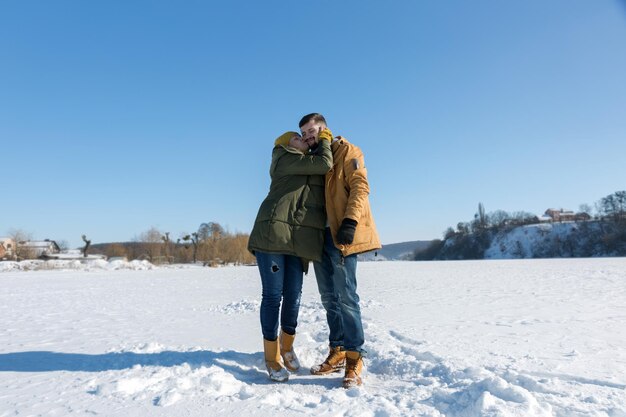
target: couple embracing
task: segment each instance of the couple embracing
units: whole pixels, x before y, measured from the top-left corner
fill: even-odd
[[[329,353],[324,361],[310,368],[311,375],[322,375],[344,371],[343,387],[348,388],[362,384],[361,373],[363,367],[364,339],[356,277],[357,254],[381,248],[369,204],[369,187],[363,155],[360,149],[342,137],[333,137],[324,117],[317,112],[303,117],[299,124],[301,135],[296,132],[288,132],[275,139],[270,170],[271,182],[269,193],[261,205],[249,241],[248,249],[255,254],[262,282],[262,298],[260,316],[266,365],[270,380],[286,381],[300,366],[294,347],[304,273],[308,272],[309,261],[313,261],[318,288],[326,314],[329,331]]]

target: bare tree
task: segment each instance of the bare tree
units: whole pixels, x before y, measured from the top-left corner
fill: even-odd
[[[195,232],[190,235],[186,235],[181,239],[187,244],[191,244],[193,248],[193,256],[192,254],[193,263],[197,263],[197,256],[199,241],[198,233],[195,233]]]
[[[22,243],[32,240],[32,233],[25,231],[21,229],[10,229],[9,232],[9,236],[15,243],[15,250],[14,252],[17,259],[28,259],[34,256],[32,251],[27,248],[22,246]]]
[[[176,246],[175,244],[176,252],[176,262],[188,263],[193,260],[192,255],[193,257],[192,251],[189,250],[191,243],[190,241],[184,239],[189,237],[189,234],[183,233],[180,238],[176,239]]]
[[[199,228],[197,233],[198,245],[198,255],[205,264],[213,264],[225,261],[224,260],[221,251],[222,251],[223,245],[222,239],[228,236],[228,234],[220,224],[215,222],[209,222],[207,223],[202,223]]]
[[[475,217],[478,222],[478,226],[480,230],[482,230],[486,229],[488,224],[487,219],[487,217],[483,203],[479,203],[478,207],[478,211]]]
[[[149,261],[153,263],[159,261],[161,256],[162,234],[157,228],[151,227],[149,230],[143,233],[139,236],[138,241],[141,242],[141,248],[143,252],[142,256],[147,257]]]
[[[592,209],[592,207],[588,204],[581,204],[579,207],[579,212],[582,213],[586,213],[590,215],[591,216],[593,216]]]
[[[82,248],[83,256],[83,257],[87,257],[88,256],[87,252],[91,244],[91,240],[89,240],[85,237],[87,236],[83,234],[82,237],[82,239],[85,243],[85,245],[83,249]]]
[[[490,225],[497,228],[504,226],[511,217],[511,215],[507,212],[503,210],[497,210],[495,211],[490,213],[488,217]]]
[[[520,225],[535,224],[539,222],[537,216],[531,213],[523,211],[516,211],[518,212],[513,212],[511,216],[513,221],[516,225]]]
[[[161,235],[161,239],[163,242],[164,250],[166,261],[170,264],[172,259],[171,252],[171,247],[172,243],[169,237],[170,232],[165,232],[165,233],[162,237]]]
[[[599,205],[602,213],[608,217],[612,217],[615,221],[619,221],[623,220],[626,216],[626,191],[618,191],[601,199]]]
[[[225,235],[226,233],[223,227],[219,223],[213,222],[206,223],[202,223],[199,228],[197,232],[201,241],[212,240],[216,240]]]

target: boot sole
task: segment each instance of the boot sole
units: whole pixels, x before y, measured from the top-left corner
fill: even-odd
[[[328,371],[316,371],[310,370],[310,373],[313,375],[327,375],[329,374],[342,372],[344,369],[344,367],[339,367],[341,368],[334,368]]]
[[[362,380],[363,379],[360,378],[356,379],[344,380],[342,384],[343,388],[347,389],[360,386],[362,385]]]

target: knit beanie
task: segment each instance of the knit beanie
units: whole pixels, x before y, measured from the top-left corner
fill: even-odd
[[[288,131],[283,134],[276,139],[274,145],[276,146],[280,145],[284,146],[288,146],[290,141],[292,137],[293,137],[299,134],[298,133],[293,131]]]

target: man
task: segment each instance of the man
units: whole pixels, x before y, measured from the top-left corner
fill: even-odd
[[[314,268],[322,303],[326,311],[329,333],[329,342],[330,352],[324,362],[311,368],[311,374],[322,375],[340,371],[345,368],[343,383],[344,388],[362,385],[361,372],[363,367],[364,343],[364,335],[359,304],[356,276],[357,254],[381,248],[369,204],[369,187],[363,154],[358,147],[340,136],[332,139],[331,147],[334,161],[332,169],[325,176],[325,199],[327,218],[323,256],[321,262],[314,262]],[[319,112],[303,116],[299,124],[303,138],[312,147],[316,147],[321,137],[332,136],[324,118]]]

